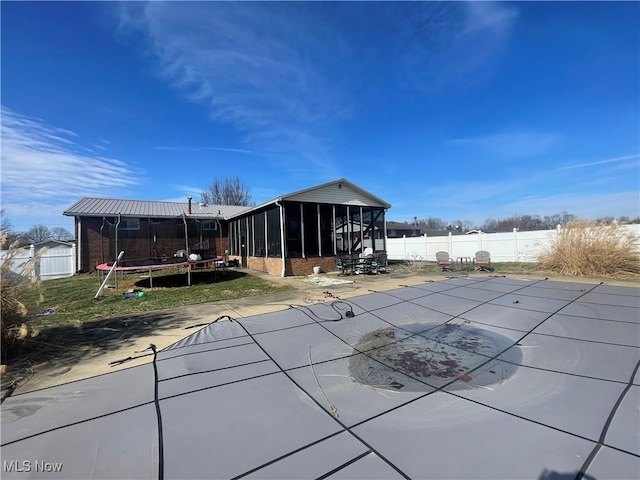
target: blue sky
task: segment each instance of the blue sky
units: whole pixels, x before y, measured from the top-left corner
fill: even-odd
[[[26,230],[35,224],[73,228],[61,212],[83,196],[157,200],[199,199],[200,192],[218,178],[239,176],[251,189],[256,203],[343,176],[392,204],[387,219],[402,221],[431,216],[480,224],[486,219],[522,214],[550,215],[564,210],[585,218],[640,214],[640,6],[637,2],[444,2],[317,2],[196,2],[1,2],[2,77],[2,208],[16,230]]]

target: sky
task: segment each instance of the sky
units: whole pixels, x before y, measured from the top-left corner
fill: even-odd
[[[432,217],[481,225],[486,219],[520,215],[550,215],[565,211],[584,218],[640,216],[640,3],[631,2],[2,2],[1,8],[1,208],[17,232],[37,224],[73,230],[73,221],[61,213],[82,197],[169,201],[195,200],[216,179],[239,177],[251,190],[255,204],[343,177],[391,204],[386,219],[403,222]]]

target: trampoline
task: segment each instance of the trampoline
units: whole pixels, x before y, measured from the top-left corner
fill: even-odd
[[[152,355],[149,363],[108,374],[10,397],[2,405],[2,453],[5,464],[4,478],[25,478],[30,475],[12,468],[26,460],[61,464],[59,473],[48,471],[47,478],[298,479],[626,479],[637,478],[640,467],[640,375],[640,288],[488,277],[450,279],[311,305],[292,305],[289,309],[245,318],[216,317],[214,304],[209,325]]]
[[[150,283],[150,287],[153,288],[153,271],[161,270],[171,268],[187,267],[187,271],[188,285],[191,285],[191,270],[195,267],[204,267],[212,265],[217,266],[218,263],[224,261],[223,256],[211,256],[192,261],[184,257],[173,257],[165,259],[154,259],[140,260],[122,261],[114,268],[115,272],[131,273],[144,272],[149,274]],[[110,271],[113,267],[113,263],[104,263],[96,265],[96,269],[100,272]]]

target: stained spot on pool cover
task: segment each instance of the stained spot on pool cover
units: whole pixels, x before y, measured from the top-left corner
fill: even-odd
[[[522,360],[521,352],[511,339],[491,331],[468,325],[416,323],[397,327],[382,328],[363,335],[355,346],[356,354],[349,359],[349,372],[357,382],[373,387],[398,391],[428,391],[451,383],[447,390],[486,386],[503,382],[513,374]]]

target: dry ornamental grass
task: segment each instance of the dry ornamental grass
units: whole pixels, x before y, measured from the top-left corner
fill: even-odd
[[[640,237],[615,224],[609,225],[599,225],[594,222],[583,220],[568,223],[557,235],[550,246],[538,258],[539,266],[544,270],[564,275],[596,277],[600,276],[617,277],[640,277]]]

